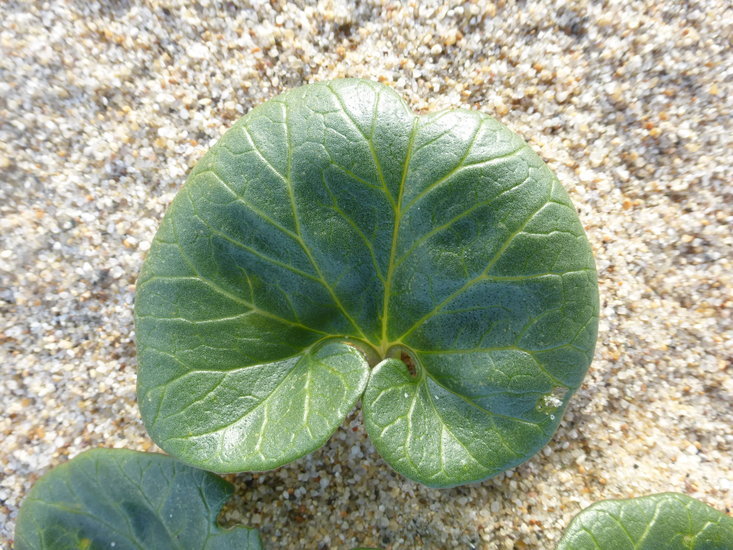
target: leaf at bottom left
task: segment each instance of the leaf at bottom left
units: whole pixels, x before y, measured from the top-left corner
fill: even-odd
[[[95,449],[83,453],[45,475],[32,488],[22,505],[17,519],[15,541],[15,550],[151,550],[230,550],[262,550],[261,541],[257,530],[241,527],[226,530],[217,525],[216,518],[221,506],[232,496],[233,486],[216,475],[190,467],[162,454],[144,453],[120,449]]]

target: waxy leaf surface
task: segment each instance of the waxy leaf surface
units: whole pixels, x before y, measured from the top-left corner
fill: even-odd
[[[213,474],[192,468],[164,455],[113,449],[96,449],[84,453],[46,474],[34,485],[24,501],[18,516],[15,535],[15,550],[204,550],[261,550],[260,538],[256,530],[244,528],[223,529],[216,525],[216,517],[222,505],[232,494],[232,485]]]
[[[271,469],[321,447],[361,397],[367,431],[381,454],[398,472],[432,486],[448,486],[483,479],[527,460],[549,440],[592,358],[596,335],[598,304],[596,275],[590,247],[571,202],[554,175],[518,136],[487,115],[461,109],[417,117],[390,88],[364,80],[343,80],[300,87],[266,102],[237,122],[199,162],[172,203],[153,242],[137,285],[136,322],[139,363],[138,399],[147,429],[160,447],[191,464],[219,472]]]
[[[663,493],[633,499],[601,501],[584,510],[572,520],[556,550],[733,550],[733,519],[709,506],[684,494],[674,493]]]

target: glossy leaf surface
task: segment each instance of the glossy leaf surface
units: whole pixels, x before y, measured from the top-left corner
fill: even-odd
[[[581,382],[593,354],[598,314],[597,282],[591,250],[572,204],[554,175],[520,138],[489,116],[461,109],[416,117],[390,88],[363,80],[342,80],[296,88],[258,107],[236,123],[199,162],[172,203],[155,238],[138,282],[136,304],[140,409],[149,432],[160,446],[188,463],[220,472],[270,469],[321,447],[362,395],[366,427],[380,453],[397,471],[431,486],[448,486],[486,478],[526,460],[547,442],[556,428],[570,396]]]
[[[733,550],[733,518],[722,513],[686,495],[677,493],[664,493],[631,499],[601,501],[584,510],[572,520],[556,550]]]
[[[220,508],[232,493],[232,485],[213,474],[192,468],[164,455],[113,449],[96,449],[84,453],[46,474],[35,484],[24,501],[18,516],[15,535],[15,550],[146,550],[262,550],[257,531],[245,528],[223,529],[216,525],[216,517]]]

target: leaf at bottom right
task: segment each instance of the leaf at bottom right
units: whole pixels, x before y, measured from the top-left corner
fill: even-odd
[[[733,519],[711,507],[686,495],[678,493],[663,493],[630,499],[601,501],[580,512],[572,521],[558,544],[557,550],[733,550]]]

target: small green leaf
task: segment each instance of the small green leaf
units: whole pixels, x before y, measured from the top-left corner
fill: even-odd
[[[221,506],[232,495],[232,485],[215,475],[186,466],[167,456],[116,449],[98,449],[85,452],[42,477],[33,487],[22,504],[16,524],[15,550],[152,550],[229,550],[261,550],[260,538],[256,530],[244,528],[223,529],[216,525],[216,517]]]
[[[460,110],[417,116],[386,86],[362,80],[341,80],[296,88],[256,108],[234,125],[196,166],[171,205],[152,244],[137,285],[136,324],[139,364],[138,397],[145,425],[158,445],[187,463],[220,472],[272,469],[314,450],[325,442],[362,395],[366,429],[380,453],[400,473],[431,486],[448,486],[483,479],[525,461],[549,440],[592,358],[596,338],[598,303],[596,275],[590,246],[573,207],[558,180],[520,138],[486,114]]]
[[[599,502],[584,510],[572,520],[556,550],[733,550],[733,518],[726,515],[686,495],[677,493],[664,493],[625,500],[608,500]]]

